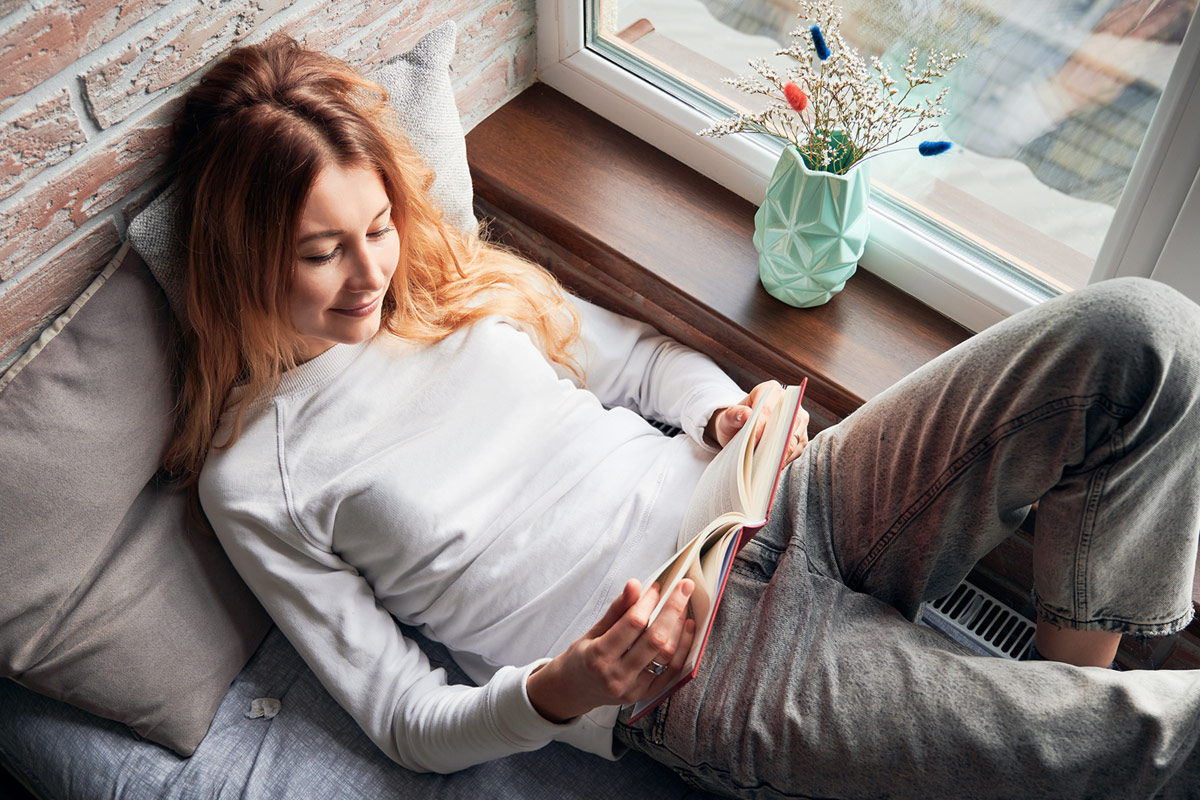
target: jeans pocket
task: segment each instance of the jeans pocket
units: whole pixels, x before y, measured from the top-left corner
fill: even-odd
[[[753,538],[738,553],[731,567],[732,576],[740,576],[751,582],[764,584],[769,583],[776,570],[780,558],[783,552],[765,541]]]

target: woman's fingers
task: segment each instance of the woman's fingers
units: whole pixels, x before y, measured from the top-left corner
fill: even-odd
[[[749,418],[751,410],[744,402],[741,404],[729,407],[723,410],[717,422],[716,441],[722,446],[728,443],[737,433]]]
[[[660,597],[660,588],[658,583],[654,583],[641,594],[598,638],[596,643],[602,647],[604,653],[615,661],[620,659],[639,639],[647,629],[651,615]],[[617,604],[610,608],[610,613]]]
[[[776,381],[768,381],[759,384],[738,404],[722,410],[717,418],[715,434],[714,438],[721,447],[725,446],[740,430],[749,417],[753,409],[765,400],[769,399],[776,393],[782,391],[782,386]],[[770,408],[760,415],[753,433],[755,443],[760,439],[770,414]]]
[[[684,579],[675,587],[659,615],[630,646],[622,658],[623,665],[632,670],[645,671],[652,661],[664,664],[670,664],[676,652],[687,614],[688,598],[694,588],[694,583],[689,579]]]
[[[592,626],[583,638],[598,638],[606,632],[634,605],[642,594],[640,583],[635,579],[630,579],[626,584],[621,593],[616,597],[604,616]]]
[[[809,442],[807,431],[809,416],[807,411],[801,408],[796,416],[788,446],[786,461],[790,462],[799,456],[807,446]]]
[[[683,670],[695,639],[696,626],[695,619],[684,619],[684,624],[675,653],[669,664],[667,671],[652,681],[646,695],[641,699],[649,699],[678,679]]]
[[[747,399],[752,407],[756,406],[764,394],[770,394],[782,390],[782,386],[778,381],[770,380],[756,385],[751,391]]]
[[[629,581],[601,620],[563,652],[531,674],[527,682],[530,701],[544,718],[560,722],[599,706],[629,703],[646,698],[648,689],[658,677],[646,669],[655,660],[669,667],[662,675],[678,674],[682,664],[678,649],[692,646],[685,624],[687,598],[695,584],[685,578],[676,586],[661,612],[652,624],[647,622],[660,596],[658,583],[641,592],[637,581]]]
[[[762,403],[773,401],[782,391],[782,386],[776,381],[767,381],[756,386],[750,395],[751,405],[755,407]],[[769,405],[759,414],[753,433],[753,439],[756,444],[759,442],[774,409],[774,405]]]

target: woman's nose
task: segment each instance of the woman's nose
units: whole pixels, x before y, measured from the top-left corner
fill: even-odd
[[[368,247],[366,242],[360,242],[348,253],[349,273],[346,277],[346,284],[358,291],[375,291],[382,289],[387,279],[387,271],[380,260],[379,253],[374,252]]]

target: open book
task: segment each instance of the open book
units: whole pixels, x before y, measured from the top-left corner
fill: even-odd
[[[658,581],[662,598],[651,614],[651,621],[659,614],[679,580],[691,578],[696,586],[689,600],[689,615],[696,621],[695,636],[680,678],[653,698],[634,704],[629,721],[635,721],[696,675],[735,554],[765,525],[789,444],[792,427],[799,412],[807,379],[796,386],[786,387],[776,405],[760,403],[735,437],[719,452],[704,471],[687,508],[679,533],[679,550],[644,582],[644,587]],[[760,440],[756,444],[752,435],[761,414],[770,407],[771,413]]]

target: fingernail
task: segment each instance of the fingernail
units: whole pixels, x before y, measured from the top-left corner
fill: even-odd
[[[694,589],[694,584],[689,582],[685,583],[681,583],[680,588],[682,593],[685,598],[691,595]]]
[[[738,423],[744,423],[747,417],[747,413],[744,409],[739,411],[736,419]]]

